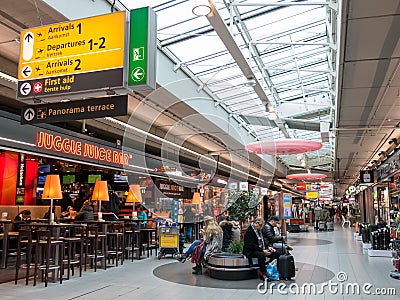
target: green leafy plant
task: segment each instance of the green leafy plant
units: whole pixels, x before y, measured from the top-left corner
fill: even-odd
[[[250,190],[246,192],[240,191],[234,191],[229,193],[227,199],[226,207],[229,215],[231,219],[239,221],[242,224],[247,221],[247,220],[256,216],[258,207],[261,200],[259,195]]]
[[[244,244],[244,241],[240,241],[239,243],[231,243],[228,247],[228,251],[229,253],[240,254],[242,253]]]

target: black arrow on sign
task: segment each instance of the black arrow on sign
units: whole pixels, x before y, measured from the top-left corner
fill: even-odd
[[[25,119],[29,120],[33,119],[34,115],[35,114],[31,111],[33,110],[28,109],[25,114]]]
[[[21,90],[25,93],[26,93],[26,90],[29,90],[29,86],[28,85],[24,85],[26,86],[23,86]]]
[[[23,71],[22,71],[25,76],[28,77],[31,72],[28,67],[25,67]]]
[[[33,39],[33,36],[29,33],[25,38],[26,41],[27,39],[27,42],[30,42],[30,38]]]

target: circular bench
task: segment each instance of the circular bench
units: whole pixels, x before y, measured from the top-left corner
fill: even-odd
[[[249,259],[242,254],[222,253],[214,253],[209,257],[205,263],[206,266],[209,271],[209,276],[213,278],[224,280],[243,280],[250,279],[258,277],[257,270],[259,269],[257,263],[257,259],[252,259],[252,264],[249,263]]]

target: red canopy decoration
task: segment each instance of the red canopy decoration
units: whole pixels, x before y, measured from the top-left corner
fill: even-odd
[[[324,174],[314,173],[298,173],[300,174],[295,174],[287,175],[286,178],[289,179],[297,179],[301,180],[306,179],[320,179],[328,177]]]
[[[285,140],[281,140],[273,141],[275,140],[267,141],[260,141],[250,144],[245,147],[247,151],[252,152],[258,154],[283,155],[287,155],[298,154],[309,152],[321,149],[322,143],[314,141],[306,140],[287,139]]]

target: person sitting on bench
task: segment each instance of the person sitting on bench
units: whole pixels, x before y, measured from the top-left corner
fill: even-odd
[[[261,230],[264,226],[265,222],[263,218],[256,218],[247,229],[244,235],[244,242],[243,253],[249,260],[253,258],[257,258],[259,268],[258,272],[259,278],[263,281],[267,279],[266,272],[266,267],[265,265],[267,256],[271,259],[276,258],[276,250],[272,247],[266,247]]]
[[[279,254],[283,254],[286,253],[286,249],[290,251],[294,249],[293,248],[284,242],[285,251],[282,250],[282,241],[285,241],[285,237],[280,235],[281,234],[276,234],[275,229],[277,226],[279,222],[279,217],[277,216],[271,216],[265,224],[265,225],[262,229],[262,234],[265,241],[268,241],[268,245],[277,249]]]

